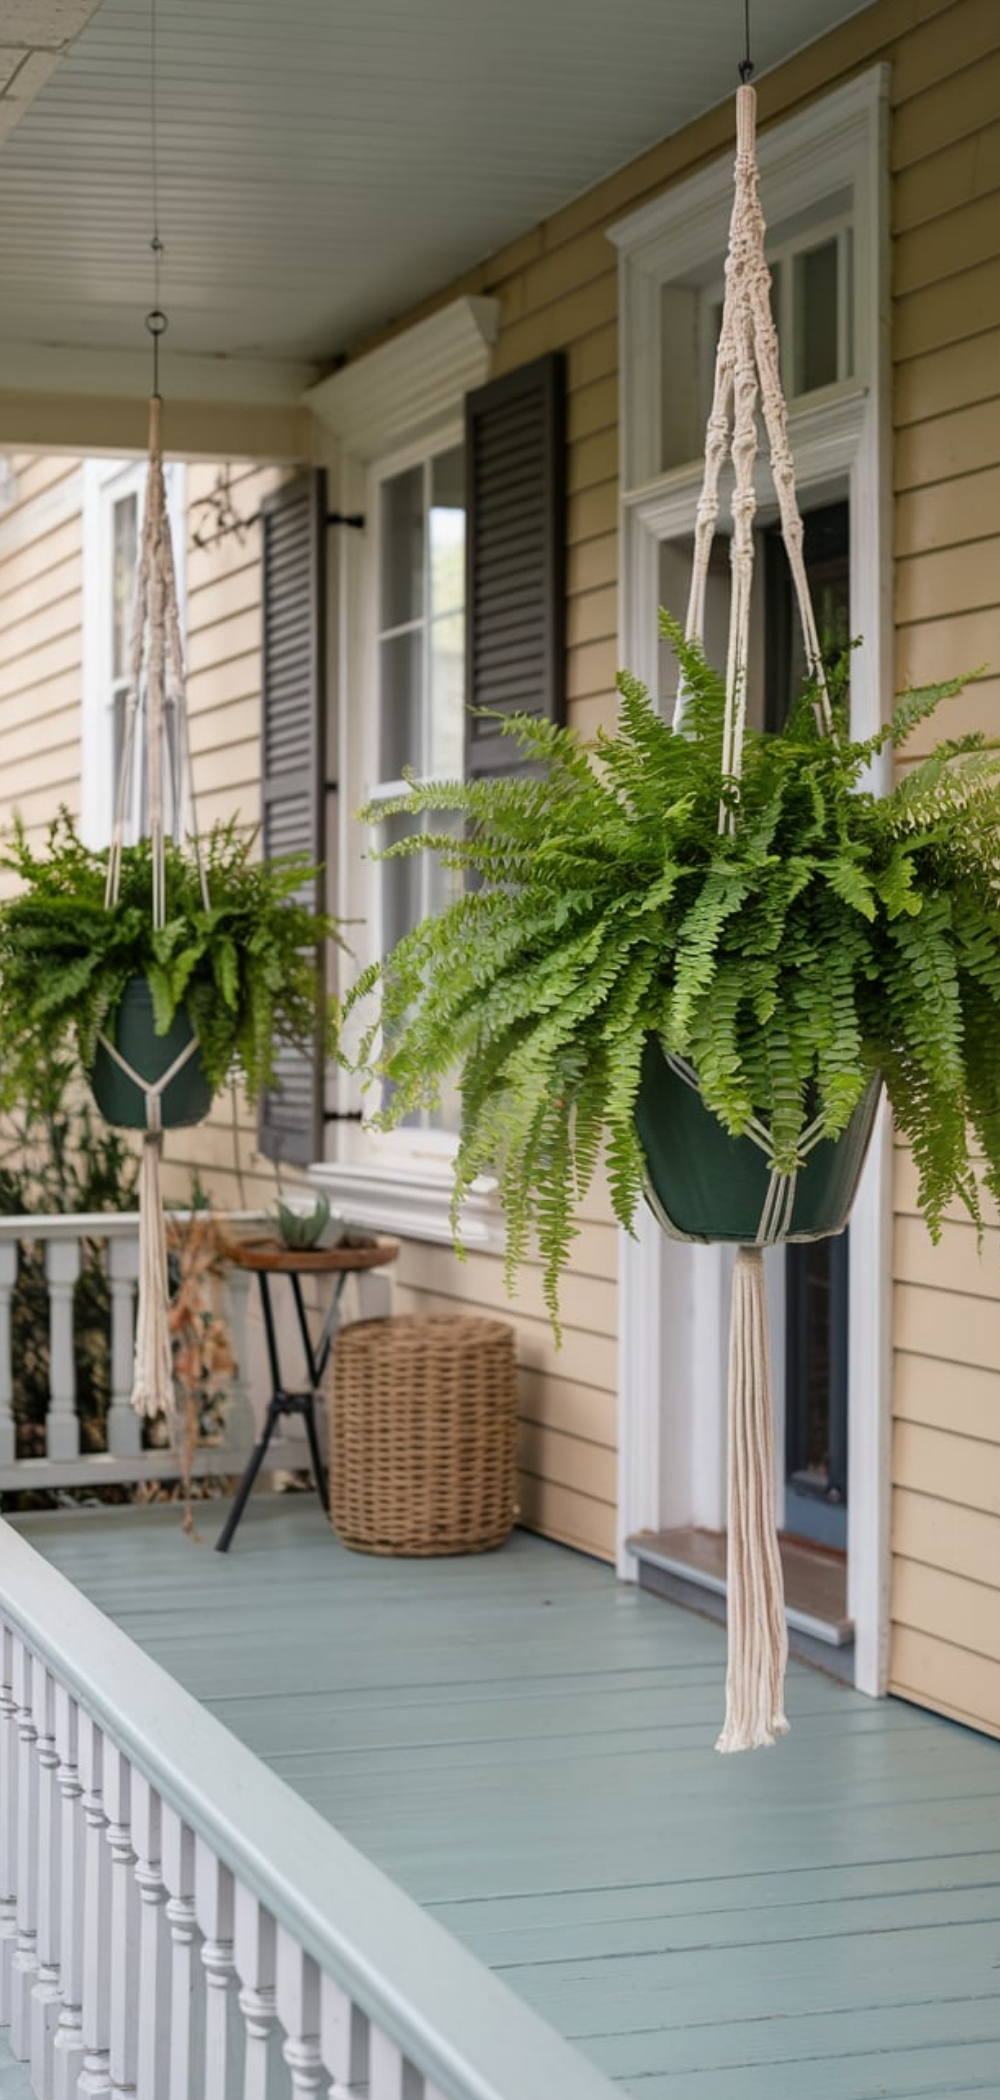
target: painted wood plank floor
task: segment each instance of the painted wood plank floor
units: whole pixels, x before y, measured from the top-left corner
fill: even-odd
[[[789,1673],[790,1738],[770,1753],[722,1760],[712,1750],[723,1698],[724,1640],[718,1627],[617,1582],[606,1566],[520,1533],[498,1555],[441,1562],[380,1561],[344,1553],[309,1498],[258,1497],[227,1559],[208,1550],[225,1512],[206,1506],[200,1548],[182,1538],[175,1510],[111,1510],[21,1518],[18,1527],[93,1600],[318,1809],[637,2100],[949,2100],[967,2092],[1000,2096],[1000,1745],[897,1702],[873,1703],[796,1664]]]

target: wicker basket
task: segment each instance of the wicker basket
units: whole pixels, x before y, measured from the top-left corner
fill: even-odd
[[[330,1425],[331,1516],[340,1539],[353,1550],[399,1556],[433,1556],[479,1552],[500,1546],[510,1533],[515,1517],[517,1386],[513,1329],[504,1323],[480,1317],[430,1314],[369,1320],[345,1326],[338,1339]]]

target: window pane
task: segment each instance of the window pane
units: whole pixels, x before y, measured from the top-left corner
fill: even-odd
[[[384,782],[399,780],[406,764],[422,770],[424,765],[422,738],[423,629],[419,628],[414,632],[397,635],[380,643],[380,694],[379,777]]]
[[[794,259],[794,349],[793,392],[798,395],[835,382],[838,376],[838,241],[831,239],[814,248],[798,253]]]
[[[381,493],[381,602],[380,625],[383,630],[395,628],[422,617],[424,582],[424,471],[421,465],[383,482]]]
[[[137,556],[138,516],[138,498],[133,493],[115,502],[112,515],[112,676],[116,681],[126,676],[128,671]]]
[[[421,919],[421,856],[414,855],[381,863],[382,912],[381,951],[385,955]],[[377,851],[382,852],[406,837],[412,836],[419,827],[419,819],[406,816],[393,816],[378,828]]]
[[[431,616],[461,608],[464,603],[465,587],[465,518],[464,449],[457,449],[439,456],[432,462],[432,491],[429,524],[431,581]]]
[[[430,770],[435,774],[461,778],[464,768],[465,624],[463,612],[459,611],[434,621],[431,630],[430,676]]]

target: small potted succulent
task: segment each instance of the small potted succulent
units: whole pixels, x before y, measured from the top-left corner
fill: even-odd
[[[434,1103],[440,1083],[458,1068],[463,1112],[452,1216],[478,1174],[496,1173],[507,1218],[508,1272],[537,1243],[552,1317],[578,1205],[604,1151],[615,1214],[628,1227],[645,1187],[665,1225],[687,1237],[752,1239],[773,1176],[788,1207],[776,1237],[817,1237],[844,1224],[882,1083],[918,1168],[921,1207],[933,1235],[954,1198],[981,1220],[970,1133],[991,1191],[1000,1192],[1000,754],[977,736],[943,741],[880,799],[865,787],[866,767],[887,744],[896,749],[961,681],[903,696],[883,731],[862,743],[849,738],[845,671],[833,682],[833,736],[821,734],[810,687],[779,734],[747,731],[739,784],[723,770],[724,683],[665,614],[688,696],[683,728],[668,727],[639,681],[622,674],[620,725],[587,747],[574,732],[529,719],[504,722],[532,769],[511,777],[421,786],[364,817],[445,812],[450,825],[399,842],[392,855],[432,849],[469,884],[439,917],[425,920],[359,980],[349,1005],[382,994],[359,1061],[387,1081],[378,1121],[388,1125]]]

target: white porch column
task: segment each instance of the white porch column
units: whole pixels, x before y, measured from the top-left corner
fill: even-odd
[[[59,1756],[56,1741],[56,1682],[36,1657],[33,1665],[35,1718],[38,1732],[36,1750],[39,1770],[38,1901],[37,1975],[31,1993],[30,2028],[30,2053],[32,2084],[35,2100],[53,2100],[54,2078],[54,2041],[61,2001],[60,1956],[61,1895],[61,1800],[58,1783]]]
[[[82,1802],[83,1789],[78,1768],[78,1709],[72,1695],[61,1684],[56,1691],[56,1740],[59,1759],[57,1778],[61,1803],[60,1951],[61,2007],[53,2045],[53,2078],[54,2100],[74,2100],[83,2059],[82,2003],[83,1997],[84,1874],[85,1823]]]
[[[36,1730],[33,1705],[33,1669],[31,1655],[22,1642],[14,1636],[14,1691],[17,1707],[18,1763],[17,1851],[17,1934],[12,1966],[12,1991],[10,2033],[11,2050],[19,2061],[28,2061],[30,2053],[31,1992],[37,1970],[38,1832],[39,1796],[39,1769],[36,1754]]]
[[[79,1456],[79,1425],[76,1413],[76,1387],[73,1336],[73,1293],[80,1271],[80,1247],[77,1239],[49,1240],[46,1245],[45,1263],[49,1292],[50,1372],[50,1406],[46,1429],[46,1450],[51,1458],[63,1460]]]
[[[195,1838],[195,1898],[198,1923],[204,1936],[200,1952],[205,1978],[205,2100],[235,2093],[243,2055],[243,2026],[238,2004],[238,1986],[234,1960],[234,1888],[232,1876],[200,1838]]]
[[[168,2100],[203,2100],[205,2059],[205,1981],[200,1956],[201,1935],[195,1906],[195,1840],[192,1832],[165,1802],[162,1806],[162,1865],[164,1882],[168,1892],[167,1913],[171,1937],[170,2030]]]
[[[134,1872],[136,1858],[131,1839],[131,1766],[125,1754],[105,1741],[105,1803],[109,1818],[106,1835],[111,1854],[111,1958],[109,2047],[110,2085],[112,2094],[130,2100],[135,2091],[138,2053],[137,2012],[138,2003],[140,1898]]]
[[[111,1393],[107,1424],[108,1451],[115,1457],[137,1456],[141,1449],[141,1423],[131,1403],[134,1369],[134,1310],[138,1273],[138,1237],[109,1239],[107,1249],[111,1318],[110,1373]]]
[[[104,1738],[98,1725],[87,1714],[80,1712],[80,1765],[84,1790],[82,1804],[85,1819],[84,1882],[83,1998],[82,2003],[83,2059],[77,2090],[81,2100],[110,2094],[111,1910],[111,1856],[106,1837],[107,1819],[104,1807]]]
[[[13,1408],[11,1300],[17,1276],[19,1250],[17,1243],[4,1242],[0,1247],[0,1465],[13,1463],[16,1457],[16,1433]]]
[[[10,2026],[12,1987],[12,1965],[16,1939],[17,1838],[18,1821],[17,1788],[18,1767],[16,1718],[17,1710],[13,1680],[13,1634],[4,1626],[2,1633],[2,1681],[0,1685],[0,2027]]]
[[[132,1771],[132,1829],[136,1855],[135,1877],[141,1901],[139,1962],[137,2100],[168,2100],[169,2084],[171,1944],[161,1855],[162,1835],[162,1805],[159,1796],[142,1775]]]

